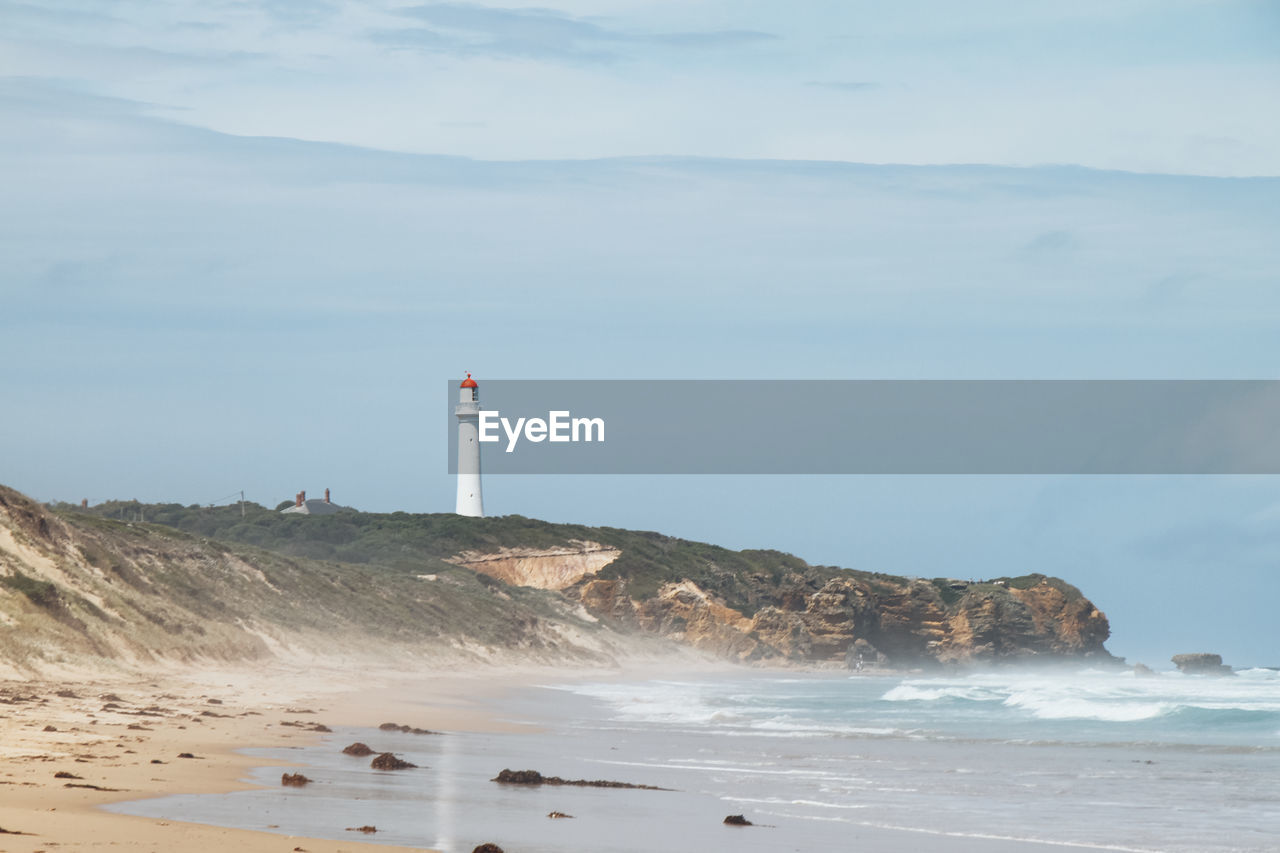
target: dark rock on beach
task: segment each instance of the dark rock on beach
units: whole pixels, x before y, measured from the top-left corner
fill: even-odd
[[[574,816],[558,811],[551,811],[547,816],[548,818],[557,819],[573,819]]]
[[[281,781],[282,786],[303,787],[313,780],[300,773],[293,774],[287,773],[283,773]]]
[[[418,735],[436,735],[441,734],[440,732],[388,722],[380,725],[379,729],[383,731],[393,731]]]
[[[554,776],[550,777],[544,776],[536,770],[517,770],[504,769],[491,781],[503,784],[526,785],[532,786],[539,785],[568,786],[625,789],[660,790],[671,790],[654,786],[603,780],[568,780]]]
[[[492,843],[484,843],[474,848],[472,853],[504,853],[503,849],[497,845]]]
[[[358,757],[365,757],[374,754],[374,750],[362,742],[356,742],[346,747],[342,750],[343,754]]]
[[[379,754],[371,763],[372,769],[385,770],[391,770],[412,769],[418,766],[398,758],[392,753],[388,752]]]
[[[751,821],[747,820],[744,815],[729,815],[724,818],[723,822],[725,825],[738,826],[750,826],[754,825]]]

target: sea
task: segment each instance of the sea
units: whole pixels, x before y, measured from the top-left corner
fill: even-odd
[[[256,769],[250,779],[264,787],[226,794],[172,796],[110,807],[131,814],[307,836],[397,844],[463,853],[486,841],[513,853],[649,853],[656,851],[943,851],[953,853],[1048,851],[1063,848],[1183,853],[1280,851],[1280,671],[1259,667],[1223,677],[1094,669],[1043,671],[1004,669],[958,675],[876,675],[761,671],[551,683],[512,690],[503,705],[508,721],[530,724],[522,731],[425,736],[341,728],[314,746],[249,752],[295,763],[316,782],[301,789],[279,787],[280,767]],[[503,769],[531,769],[568,779],[607,780],[657,786],[667,790],[502,785],[489,781]],[[421,765],[417,771],[379,772],[339,751],[357,739]],[[728,815],[743,815],[753,826],[725,826]],[[365,825],[379,829],[368,836],[347,829]]]

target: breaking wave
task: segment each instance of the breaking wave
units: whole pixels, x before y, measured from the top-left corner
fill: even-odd
[[[998,706],[1024,719],[1051,721],[1088,721],[1104,723],[1133,723],[1164,719],[1176,724],[1221,726],[1280,723],[1280,672],[1253,668],[1233,677],[1189,677],[1171,673],[1138,678],[1129,672],[1087,672],[1049,675],[987,674],[953,678],[909,678],[882,693],[881,701],[950,710],[954,712],[993,710]]]

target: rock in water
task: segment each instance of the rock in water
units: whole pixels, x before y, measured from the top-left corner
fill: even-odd
[[[358,757],[365,757],[374,754],[374,751],[367,745],[361,742],[356,742],[342,749],[343,754]]]
[[[503,849],[497,845],[492,843],[484,843],[474,848],[472,853],[504,853]]]
[[[1195,674],[1233,675],[1234,673],[1230,666],[1223,665],[1221,655],[1208,653],[1176,654],[1170,659],[1182,673]]]
[[[654,786],[603,780],[569,780],[554,776],[544,776],[536,770],[516,770],[504,769],[491,781],[503,784],[565,786],[647,790],[671,790]]]
[[[551,811],[547,816],[548,818],[557,819],[572,819],[574,816],[558,811]]]
[[[379,729],[383,731],[393,731],[418,735],[436,735],[441,733],[439,732],[390,722],[379,725]]]
[[[412,769],[418,766],[398,758],[394,754],[387,752],[379,755],[373,759],[371,766],[373,769],[384,770],[391,770]]]
[[[300,773],[293,774],[283,773],[281,782],[282,786],[303,787],[311,781],[308,777]]]
[[[730,815],[725,817],[723,822],[725,825],[738,826],[750,826],[754,825],[751,821],[747,820],[744,815]]]
[[[372,834],[378,832],[377,826],[369,825],[366,825],[358,827],[350,827],[346,828],[346,831],[354,831],[368,834]]]

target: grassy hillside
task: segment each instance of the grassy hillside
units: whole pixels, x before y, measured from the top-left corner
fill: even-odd
[[[96,513],[53,511],[0,485],[0,662],[19,667],[95,658],[135,661],[154,659],[240,659],[269,656],[282,648],[337,654],[381,651],[389,647],[425,654],[484,653],[494,650],[523,652],[549,660],[582,657],[604,659],[612,642],[604,629],[575,615],[575,607],[553,592],[509,586],[422,554],[393,568],[370,560],[352,563],[279,552],[149,522],[123,521]],[[275,514],[260,510],[255,520],[271,521]]]
[[[502,548],[543,549],[585,540],[620,549],[622,555],[598,574],[601,579],[626,578],[632,595],[640,599],[653,595],[663,583],[688,579],[724,598],[727,604],[750,616],[760,607],[760,588],[777,588],[787,577],[802,576],[806,585],[815,587],[838,574],[851,574],[864,579],[901,580],[892,576],[810,565],[793,555],[771,550],[738,551],[650,532],[545,522],[515,515],[479,519],[450,514],[366,513],[349,510],[326,516],[281,513],[255,504],[245,504],[243,518],[240,506],[212,507],[110,502],[85,509],[63,503],[53,508],[68,520],[89,515],[100,518],[140,519],[212,539],[253,545],[285,555],[384,567],[393,571],[440,571],[441,561],[467,550],[486,552]]]

